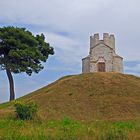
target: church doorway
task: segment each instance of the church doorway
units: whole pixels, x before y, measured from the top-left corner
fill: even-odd
[[[99,62],[98,65],[98,72],[105,72],[105,63],[103,62]]]

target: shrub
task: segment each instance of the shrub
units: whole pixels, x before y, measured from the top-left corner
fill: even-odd
[[[34,119],[32,118],[36,115],[37,109],[37,104],[34,102],[26,103],[20,102],[16,102],[15,105],[17,117],[23,120],[29,120]]]

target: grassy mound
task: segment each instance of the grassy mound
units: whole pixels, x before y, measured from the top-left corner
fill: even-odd
[[[86,73],[88,74],[83,74],[64,77],[49,85],[30,94],[19,99],[26,102],[34,101],[39,105],[38,115],[43,119],[59,119],[67,116],[74,119],[83,121],[102,120],[129,120],[140,119],[140,78],[130,75],[121,74],[117,73]],[[0,117],[10,113],[14,113],[14,110],[11,104],[13,103],[7,103],[9,104],[4,104],[0,106]]]

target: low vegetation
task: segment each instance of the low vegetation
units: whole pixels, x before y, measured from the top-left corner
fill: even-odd
[[[17,101],[16,103],[15,101],[16,114],[17,118],[21,119],[22,120],[29,120],[33,119],[37,112],[37,104],[34,102],[26,103]]]
[[[138,121],[115,122],[97,121],[98,120],[88,123],[83,122],[72,120],[74,119],[66,118],[66,117],[60,120],[40,121],[33,120],[33,121],[14,120],[12,119],[1,119],[0,122],[0,139],[5,140],[133,140],[131,139],[136,140],[140,139],[140,122]]]

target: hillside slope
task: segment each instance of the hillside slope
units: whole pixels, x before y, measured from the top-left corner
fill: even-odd
[[[52,119],[61,118],[67,116],[71,117],[75,119],[88,121],[101,119],[106,120],[123,120],[140,119],[140,78],[130,75],[121,74],[117,73],[86,73],[88,74],[83,74],[71,76],[67,76],[62,78],[51,84],[41,89],[19,99],[26,102],[32,101],[36,101],[39,107],[38,113],[41,118],[46,119]],[[5,107],[3,110],[10,112],[8,109],[10,107]],[[2,106],[1,109],[2,110]]]

